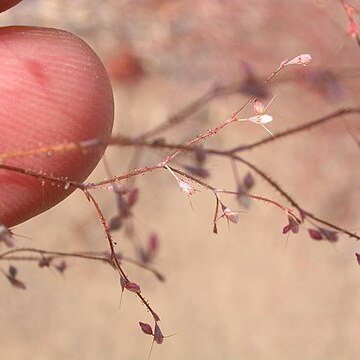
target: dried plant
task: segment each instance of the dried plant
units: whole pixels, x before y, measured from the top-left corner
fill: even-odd
[[[34,178],[44,185],[51,184],[70,192],[75,190],[81,192],[93,208],[107,242],[108,252],[75,252],[53,251],[28,247],[17,247],[15,230],[4,223],[0,223],[1,262],[8,265],[0,269],[6,280],[17,289],[24,290],[32,285],[23,281],[15,263],[32,262],[41,268],[52,268],[61,273],[67,271],[68,261],[77,259],[99,262],[111,266],[118,274],[121,293],[126,291],[136,294],[151,316],[153,324],[139,321],[141,332],[152,337],[155,344],[162,344],[165,337],[160,327],[159,311],[146,299],[138,280],[129,277],[126,268],[128,262],[134,263],[145,270],[150,271],[161,282],[166,278],[152,264],[159,250],[160,236],[157,231],[149,234],[145,246],[137,241],[136,230],[133,220],[137,210],[136,206],[141,199],[137,179],[141,175],[151,176],[152,173],[164,171],[173,178],[180,191],[186,195],[191,203],[198,191],[206,191],[215,198],[214,215],[209,221],[209,227],[215,234],[219,233],[219,222],[226,221],[230,228],[244,221],[241,213],[251,208],[252,202],[264,203],[283,213],[285,226],[273,230],[293,237],[302,231],[315,241],[325,240],[333,244],[345,237],[360,240],[360,235],[307,210],[279,182],[276,174],[269,174],[257,164],[244,158],[243,154],[256,148],[267,149],[267,146],[286,137],[303,136],[316,127],[324,127],[327,123],[359,114],[360,107],[341,108],[311,120],[304,120],[302,124],[275,132],[268,127],[269,122],[276,122],[276,116],[272,115],[270,106],[275,98],[268,100],[275,87],[287,82],[306,83],[332,94],[337,84],[334,76],[312,65],[312,55],[304,53],[291,59],[279,60],[280,66],[272,65],[275,70],[264,79],[256,75],[250,64],[246,64],[246,75],[244,79],[227,85],[215,86],[165,121],[133,138],[115,134],[109,138],[97,137],[78,142],[56,143],[29,149],[12,149],[0,152],[0,168],[4,173],[18,173],[27,178]],[[51,161],[55,161],[58,155],[84,153],[91,151],[103,151],[107,147],[132,147],[137,151],[130,170],[123,174],[112,175],[108,168],[108,179],[92,182],[84,182],[44,173],[43,169],[18,166],[12,164],[13,159],[22,159],[47,157]],[[177,143],[161,137],[164,132],[177,127],[188,119],[200,109],[206,107],[215,100],[232,94],[240,94],[243,100],[242,105],[226,118],[221,120],[213,127],[185,141]],[[231,127],[235,130],[249,122],[260,126],[259,135],[265,136],[256,142],[223,150],[209,147],[208,140],[221,134],[225,128]],[[221,183],[213,183],[207,160],[216,157],[228,160],[233,174],[235,190],[223,188]],[[107,219],[93,191],[101,189],[114,195],[117,212]],[[128,257],[117,250],[113,234],[119,232],[131,240],[137,259]],[[359,42],[359,32],[355,17],[357,10],[341,0],[349,21],[348,33]],[[143,75],[144,70],[140,64],[131,64],[136,57],[131,55],[121,56],[122,62],[130,63],[130,72],[117,71],[129,80],[134,72],[136,80]],[[278,201],[265,194],[254,194],[259,178],[281,195],[283,201]],[[155,151],[161,154],[161,160],[143,167],[140,155],[148,151]],[[231,196],[236,199],[241,210],[227,206],[225,196]],[[249,170],[242,178],[238,172],[238,164],[246,166]],[[163,196],[160,189],[155,189],[159,196]],[[351,137],[359,139],[354,130]],[[355,258],[359,262],[360,254],[355,253]],[[245,115],[249,107],[252,114]]]

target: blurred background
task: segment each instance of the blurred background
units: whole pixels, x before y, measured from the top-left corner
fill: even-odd
[[[219,235],[211,233],[215,202],[211,193],[202,188],[189,201],[170,174],[160,171],[139,177],[135,184],[140,191],[132,222],[137,243],[146,245],[150,233],[157,232],[160,245],[152,264],[165,275],[166,281],[162,284],[150,272],[125,262],[124,267],[131,278],[141,285],[143,293],[162,319],[161,326],[165,335],[175,334],[153,349],[152,358],[159,359],[344,359],[358,359],[358,337],[360,330],[360,269],[353,254],[360,249],[356,241],[341,235],[337,243],[311,240],[305,228],[288,239],[281,233],[288,220],[281,211],[264,203],[252,202],[247,209],[234,197],[224,195],[222,199],[231,209],[242,210],[239,223],[228,227],[224,218],[219,223]],[[359,47],[355,39],[347,34],[348,20],[340,1],[230,0],[102,0],[25,0],[20,5],[1,15],[0,25],[30,25],[61,28],[72,32],[87,41],[103,61],[112,80],[116,102],[116,120],[114,134],[135,137],[155,127],[193,102],[216,85],[245,84],[250,75],[266,78],[285,59],[309,52],[314,59],[307,68],[289,67],[272,82],[268,100],[277,95],[268,111],[275,119],[268,127],[276,133],[319,117],[346,106],[359,106]],[[70,259],[64,275],[26,263],[18,264],[19,276],[28,286],[25,292],[11,287],[5,278],[0,284],[1,359],[146,359],[152,339],[141,333],[137,321],[151,322],[151,318],[133,294],[125,293],[119,310],[120,288],[117,274],[109,267],[100,263]],[[352,231],[360,230],[360,150],[352,135],[360,136],[359,116],[346,116],[314,129],[242,154],[272,177],[307,210]],[[96,214],[81,193],[76,193],[49,211],[16,227],[16,233],[33,239],[17,239],[18,245],[63,251],[107,251],[107,244]],[[248,97],[246,86],[228,95],[219,97],[201,107],[178,126],[150,139],[171,143],[182,143],[224,120],[244,103]],[[270,136],[261,127],[250,123],[238,123],[225,129],[222,133],[206,142],[206,147],[224,150]],[[215,187],[236,190],[231,161],[218,157],[209,158],[205,165],[211,176],[205,180]],[[110,148],[105,155],[112,173],[121,174],[129,170],[134,148]],[[253,172],[255,184],[251,192],[289,204]],[[101,190],[94,193],[109,219],[117,212],[113,194]],[[120,251],[133,258],[137,256],[124,228],[113,233]],[[139,165],[152,165],[163,159],[166,152],[144,150]],[[99,180],[108,177],[101,162],[90,180]],[[192,154],[185,154],[174,165],[193,164]],[[239,165],[236,169],[242,179],[250,170]],[[244,117],[253,115],[251,106],[243,110]],[[360,7],[359,1],[348,4]]]

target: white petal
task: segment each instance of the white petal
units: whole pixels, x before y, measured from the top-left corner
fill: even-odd
[[[251,117],[246,120],[253,122],[254,123],[259,123],[260,121],[260,115],[256,115],[256,116]]]
[[[260,121],[258,121],[262,124],[265,124],[271,122],[273,119],[274,118],[270,115],[264,114],[260,116]]]
[[[306,66],[307,64],[311,62],[312,58],[310,54],[302,54],[298,56],[297,56],[291,60],[285,63],[287,64],[284,65],[302,65]]]
[[[186,195],[190,196],[195,194],[195,190],[191,185],[186,182],[182,180],[180,180],[178,181],[181,191],[183,191]]]
[[[226,208],[224,210],[224,216],[231,222],[235,224],[237,224],[239,221],[239,216],[236,212],[231,210],[232,209]]]
[[[254,116],[247,119],[249,121],[260,124],[265,124],[270,122],[274,119],[273,118],[271,115],[265,114],[261,114],[263,115]]]

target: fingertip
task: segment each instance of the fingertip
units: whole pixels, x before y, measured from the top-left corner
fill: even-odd
[[[83,141],[95,138],[105,139],[110,136],[113,123],[114,106],[111,86],[103,65],[92,49],[83,41],[74,35],[63,30],[17,27],[0,29],[0,50],[2,54],[0,65],[2,80],[0,84],[0,120],[2,131],[0,135],[0,153],[16,150],[34,149],[42,146]],[[70,192],[49,185],[44,186],[40,180],[23,175],[2,171],[0,173],[0,221],[9,226],[23,221],[49,208],[67,196]],[[66,177],[75,181],[83,181],[91,172],[103,154],[104,148],[95,151],[59,154],[50,157],[40,156],[11,160],[10,164],[43,172],[60,177]]]

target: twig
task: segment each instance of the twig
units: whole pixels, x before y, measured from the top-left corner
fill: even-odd
[[[87,189],[83,189],[83,191],[88,200],[93,204],[95,208],[105,233],[108,242],[111,255],[111,260],[118,270],[120,274],[124,279],[127,283],[131,283],[128,277],[122,268],[120,263],[116,255],[113,242],[108,225],[101,209],[99,205],[95,199]],[[152,308],[147,301],[140,292],[141,291],[136,291],[135,293],[148,310],[153,316],[155,322],[159,321],[160,319],[156,312]]]
[[[360,113],[360,108],[343,108],[345,109],[340,109],[333,112],[329,114],[314,120],[288,130],[283,131],[276,134],[272,137],[268,137],[261,140],[248,145],[238,146],[226,151],[229,153],[241,152],[253,149],[265,144],[267,144],[278,140],[281,138],[299,133],[313,128],[323,124],[330,121],[330,120],[334,120],[339,118],[343,115],[352,114],[356,114]]]
[[[79,258],[87,260],[92,260],[96,261],[105,262],[112,266],[114,265],[111,260],[108,256],[104,256],[104,253],[98,252],[68,252],[50,251],[41,249],[31,248],[15,248],[0,254],[0,260],[14,261],[38,261],[42,258],[36,257],[15,256],[14,254],[23,253],[23,252],[30,253],[36,253],[43,256],[43,255],[50,256],[53,258]],[[119,261],[126,261],[151,272],[161,281],[164,281],[165,278],[159,271],[152,267],[137,261],[131,258],[121,255],[123,254],[116,253],[116,257],[117,257]]]

